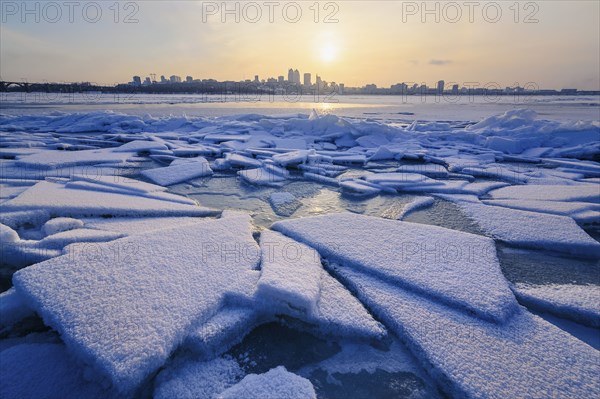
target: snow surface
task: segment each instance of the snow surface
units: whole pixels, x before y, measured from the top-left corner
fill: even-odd
[[[46,181],[42,181],[31,187],[17,197],[2,204],[3,211],[17,211],[41,209],[50,212],[52,216],[74,217],[107,215],[118,216],[204,216],[213,213],[206,208],[190,205],[181,204],[175,202],[117,193],[100,192],[91,190],[68,188],[65,184]]]
[[[496,242],[541,250],[548,255],[598,257],[600,244],[576,223],[593,230],[599,221],[600,183],[600,128],[598,121],[544,120],[528,109],[514,109],[478,120],[465,110],[450,116],[447,107],[438,107],[434,120],[416,112],[376,117],[378,121],[313,113],[272,116],[253,114],[221,117],[126,115],[114,112],[54,113],[29,116],[0,114],[0,232],[2,240],[2,289],[13,272],[13,288],[0,295],[2,334],[20,334],[36,312],[54,332],[4,339],[0,343],[0,397],[95,397],[153,395],[157,397],[280,396],[316,393],[309,382],[280,369],[239,382],[245,374],[234,360],[219,357],[261,323],[287,320],[295,328],[356,345],[357,363],[350,366],[346,353],[344,371],[359,373],[379,367],[392,372],[409,369],[404,347],[373,355],[369,341],[384,347],[392,334],[401,338],[424,369],[410,370],[451,397],[596,397],[599,391],[597,353],[577,339],[576,328],[563,331],[531,314],[517,304],[555,316],[555,325],[575,322],[598,328],[598,286],[568,279],[551,283],[508,283],[501,272],[495,249]],[[419,208],[414,220],[478,232],[488,237],[443,228],[360,215],[404,216]],[[259,248],[252,218],[231,209],[249,209],[262,230]],[[267,224],[297,214],[303,218],[279,221],[269,230]],[[324,196],[311,194],[324,185],[330,186]],[[398,194],[418,198],[406,206]],[[196,200],[217,206],[215,211],[199,206]],[[554,107],[562,116],[574,107]],[[344,209],[360,214],[325,214]],[[361,353],[369,352],[366,365]]]
[[[311,248],[270,230],[262,231],[260,240],[261,254],[261,275],[258,283],[256,296],[271,306],[283,306],[293,313],[297,312],[302,315],[313,316],[318,314],[317,305],[321,288],[321,278],[322,268],[319,254]]]
[[[163,186],[167,186],[179,183],[196,178],[211,175],[213,172],[205,158],[196,158],[194,161],[182,163],[166,167],[146,170],[142,171],[142,175],[156,183]]]
[[[67,346],[82,360],[110,379],[118,391],[125,393],[130,392],[146,377],[161,366],[186,334],[193,321],[203,318],[207,319],[216,311],[226,292],[235,290],[242,272],[256,267],[259,261],[257,245],[251,236],[249,218],[242,216],[232,216],[223,219],[123,238],[112,243],[97,244],[98,251],[89,260],[89,253],[71,253],[18,271],[13,278],[16,289],[43,318],[45,322],[60,332]],[[230,251],[238,246],[248,251]],[[121,249],[121,256],[115,256],[115,248]]]
[[[359,270],[368,271],[404,287],[416,290],[435,299],[464,309],[486,319],[503,321],[516,310],[517,304],[500,269],[493,241],[484,237],[433,226],[396,221],[347,213],[342,213],[282,221],[274,224],[273,229],[311,246],[328,259],[348,265]],[[465,268],[465,262],[470,266]]]
[[[216,398],[219,394],[239,381],[243,377],[243,372],[239,366],[234,360],[222,358],[218,358],[206,362],[184,359],[180,359],[160,372],[156,379],[153,397],[156,399],[170,399],[174,398],[181,399],[211,399]]]
[[[222,392],[218,397],[220,399],[238,399],[240,398],[253,399],[276,398],[281,399],[316,399],[316,394],[310,381],[293,373],[288,372],[282,365],[263,374],[258,375],[254,374],[250,374],[246,376],[238,383]]]
[[[493,397],[547,397],[566,398],[595,396],[600,388],[600,366],[596,350],[560,329],[520,308],[501,325],[483,321],[430,300],[426,297],[394,286],[378,278],[347,267],[339,267],[334,271],[357,291],[358,295],[377,316],[403,340],[408,343],[413,352],[428,369],[430,374],[454,397],[488,398]]]

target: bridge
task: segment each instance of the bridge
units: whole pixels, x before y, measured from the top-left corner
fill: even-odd
[[[29,92],[31,84],[27,82],[18,82],[0,81],[0,92],[4,92],[8,91],[9,87],[14,86],[14,87],[18,87],[27,92]]]

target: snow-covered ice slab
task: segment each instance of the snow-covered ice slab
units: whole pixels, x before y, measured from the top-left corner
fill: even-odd
[[[518,210],[472,202],[459,201],[458,204],[468,217],[474,220],[487,235],[511,245],[536,249],[543,249],[567,253],[580,256],[591,257],[600,257],[600,244],[591,237],[570,217]]]
[[[256,169],[250,169],[239,171],[238,174],[243,180],[251,184],[278,187],[282,186],[286,179],[286,178],[278,174],[272,172],[265,168],[258,168]]]
[[[5,328],[10,326],[29,316],[33,315],[34,311],[28,306],[23,297],[13,288],[12,288],[0,294],[0,331]]]
[[[594,184],[577,184],[575,185],[520,185],[501,188],[493,191],[489,193],[492,199],[536,200],[549,201],[574,201],[600,203],[600,189],[598,185]]]
[[[154,399],[211,399],[216,398],[218,394],[222,392],[236,383],[242,378],[244,373],[236,361],[229,359],[219,358],[206,362],[184,359],[178,359],[171,365],[160,372],[155,381]]]
[[[434,204],[435,200],[433,197],[424,196],[422,197],[417,197],[412,201],[404,206],[401,213],[398,218],[400,220],[408,215],[413,212],[421,209],[426,208]]]
[[[167,189],[159,185],[157,185],[130,178],[117,175],[113,176],[91,175],[80,175],[76,174],[70,177],[72,181],[83,181],[100,185],[105,185],[117,189],[142,193],[148,193],[164,191]]]
[[[42,227],[43,231],[47,236],[66,231],[84,227],[84,224],[81,220],[72,218],[59,217],[50,220],[45,223]]]
[[[316,394],[313,386],[309,380],[287,371],[282,365],[263,374],[258,375],[254,374],[250,374],[245,377],[238,383],[222,392],[218,397],[220,399],[263,399],[267,398],[288,399],[316,399]]]
[[[473,312],[483,318],[502,321],[516,310],[517,303],[500,269],[493,240],[480,236],[433,226],[398,221],[347,213],[341,213],[282,221],[274,224],[272,228],[314,248],[327,259],[375,274],[398,285],[410,288],[443,302]]]
[[[532,200],[488,200],[482,202],[488,205],[499,206],[515,209],[553,214],[572,217],[577,222],[583,224],[600,223],[600,204],[585,202],[572,202],[554,201]],[[551,191],[553,187],[549,186],[546,190]],[[600,192],[600,185],[598,188]]]
[[[57,249],[62,248],[70,244],[84,242],[90,243],[111,241],[123,237],[123,234],[114,232],[82,228],[60,232],[50,235],[37,242],[40,247]]]
[[[203,222],[210,219],[191,217],[151,217],[137,218],[124,217],[120,218],[96,218],[82,219],[86,227],[95,229],[120,233],[126,235],[130,235],[141,234],[153,231],[169,229]]]
[[[3,212],[41,209],[47,211],[53,216],[75,217],[108,215],[117,216],[205,216],[215,213],[207,208],[134,195],[69,188],[63,184],[46,181],[42,181],[27,190],[17,197],[2,204]],[[174,195],[168,194],[169,196],[178,197]]]
[[[56,329],[72,352],[103,375],[107,376],[121,393],[129,393],[151,373],[162,365],[171,353],[184,339],[193,323],[208,319],[217,311],[226,293],[239,290],[247,270],[258,267],[259,255],[258,246],[252,237],[250,217],[239,214],[216,220],[124,238],[110,243],[96,244],[93,256],[83,251],[72,251],[68,254],[18,271],[13,277],[14,287],[42,317],[46,323]]]
[[[301,206],[301,202],[292,194],[288,192],[273,192],[269,198],[269,202],[275,213],[281,216],[290,216]]]
[[[282,307],[299,315],[314,316],[318,314],[317,303],[320,296],[322,267],[319,254],[313,249],[271,230],[266,230],[261,233],[260,241],[261,253],[261,275],[258,282],[256,295],[262,301],[276,307]]]
[[[144,170],[141,174],[156,183],[162,186],[167,186],[179,183],[196,178],[206,176],[212,175],[213,172],[209,165],[208,161],[204,158],[195,158],[191,161],[177,164],[173,166]]]
[[[571,335],[521,308],[502,325],[486,322],[391,285],[377,278],[346,267],[338,267],[335,272],[356,290],[360,299],[391,329],[403,340],[450,397],[489,398],[514,398],[519,397],[542,398],[574,398],[595,397],[600,389],[600,365],[597,351]]]
[[[21,167],[45,169],[52,169],[70,167],[77,165],[91,165],[103,163],[119,163],[124,162],[135,154],[128,152],[118,152],[111,149],[101,149],[97,150],[69,151],[63,151],[49,150],[25,156],[19,157],[15,164]]]
[[[548,312],[564,318],[571,319],[580,323],[597,328],[600,327],[600,287],[596,285],[557,284],[535,285],[524,283],[517,283],[512,287],[515,293],[521,302],[533,308],[544,312]]]
[[[193,329],[184,342],[185,348],[190,350],[205,359],[210,359],[219,355],[240,342],[255,326],[268,319],[259,313],[256,309],[247,307],[225,307],[210,319],[198,327]]]

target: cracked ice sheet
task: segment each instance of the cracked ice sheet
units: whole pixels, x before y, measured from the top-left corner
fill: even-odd
[[[210,317],[218,310],[225,294],[239,290],[238,285],[243,284],[244,271],[258,267],[259,255],[257,244],[252,238],[250,218],[245,215],[233,215],[222,219],[125,238],[109,243],[96,245],[96,250],[91,262],[86,252],[76,251],[18,271],[12,278],[16,289],[47,323],[59,332],[72,353],[112,381],[116,389],[125,394],[130,393],[149,375],[161,366],[184,338],[193,323]],[[231,248],[246,248],[235,256],[222,256],[224,251],[231,255]]]
[[[345,267],[337,267],[334,272],[354,288],[363,302],[393,331],[408,344],[412,351],[451,397],[491,398],[530,397],[577,398],[594,397],[600,389],[600,366],[596,350],[551,324],[521,308],[502,325],[483,321],[431,301],[426,298],[393,286],[379,279]]]
[[[326,259],[378,275],[400,286],[406,286],[439,300],[459,307],[487,319],[504,320],[517,309],[517,303],[500,269],[493,240],[484,237],[438,227],[346,213],[340,213],[282,221],[274,224],[273,229],[317,249]]]

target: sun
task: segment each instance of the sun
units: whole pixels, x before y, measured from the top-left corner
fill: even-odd
[[[323,45],[320,50],[320,57],[323,62],[329,63],[335,60],[337,56],[337,48],[332,44],[328,43],[328,44]]]

